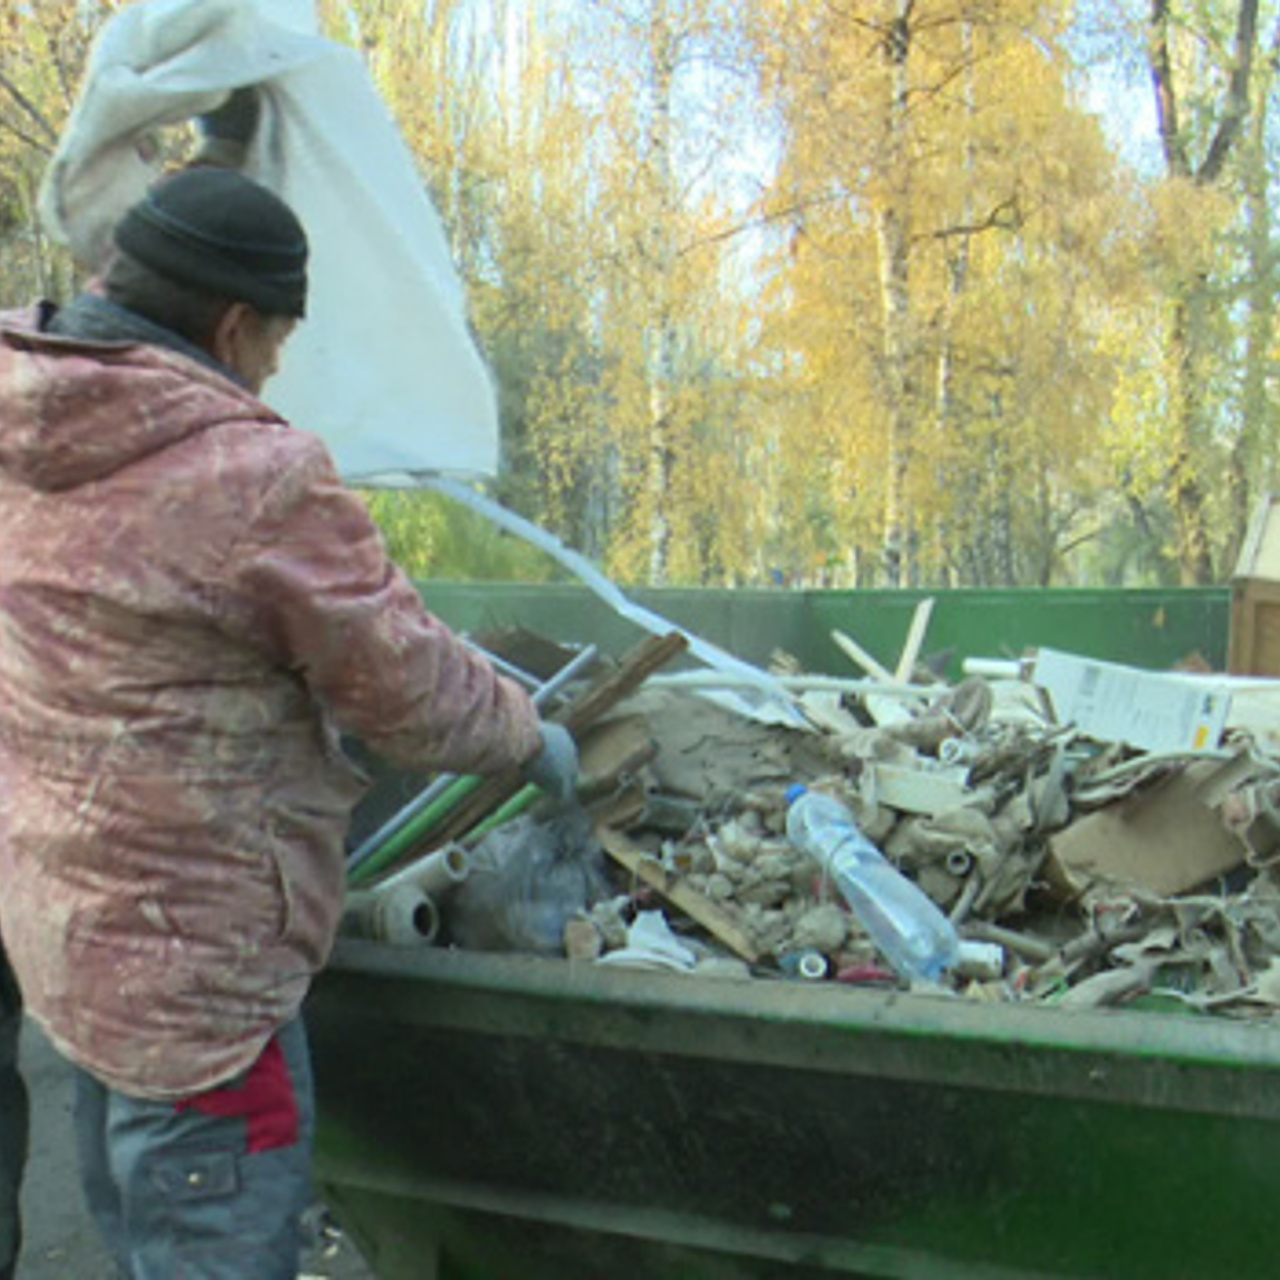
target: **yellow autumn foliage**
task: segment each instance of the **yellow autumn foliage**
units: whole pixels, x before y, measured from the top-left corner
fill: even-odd
[[[1277,430],[1273,388],[1275,284],[1268,284],[1270,161],[1264,118],[1275,68],[1257,58],[1247,137],[1258,141],[1212,175],[1201,173],[1233,62],[1236,3],[1170,0],[1170,49],[1185,165],[1157,175],[1130,163],[1081,100],[1080,44],[1065,33],[1084,8],[1067,0],[871,0],[836,6],[793,0],[644,0],[567,6],[539,0],[318,0],[326,31],[359,50],[418,163],[467,283],[472,323],[500,387],[505,445],[498,494],[629,582],[735,583],[790,579],[874,583],[895,555],[904,581],[987,584],[1076,579],[1107,559],[1119,494],[1167,532],[1178,504],[1174,459],[1204,487],[1202,525],[1233,527],[1251,486],[1265,483]],[[0,206],[5,287],[56,286],[56,257],[28,233],[35,183],[73,95],[89,37],[113,4],[47,0],[0,9]],[[462,541],[399,501],[374,504],[399,532],[455,554]],[[1146,58],[1147,12],[1129,1],[1093,8]],[[1171,542],[1151,558],[1190,556]]]

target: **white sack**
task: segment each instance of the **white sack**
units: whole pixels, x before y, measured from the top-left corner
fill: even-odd
[[[250,83],[262,87],[262,117],[244,171],[286,199],[304,222],[311,246],[308,316],[287,346],[282,367],[264,397],[294,424],[324,436],[345,478],[358,480],[387,472],[432,471],[491,476],[498,461],[497,408],[492,382],[467,328],[464,297],[441,226],[410,156],[356,52],[319,37],[311,0],[146,0],[115,15],[98,36],[80,96],[44,180],[41,219],[91,269],[102,262],[112,225],[160,173],[147,156],[147,132],[213,109],[234,89]]]

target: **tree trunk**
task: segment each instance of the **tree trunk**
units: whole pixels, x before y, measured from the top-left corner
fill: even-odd
[[[943,310],[938,326],[938,342],[934,380],[934,435],[945,452],[951,435],[959,435],[966,429],[956,398],[955,341],[956,317],[969,280],[972,247],[970,234],[959,235],[954,248],[947,255],[947,291]],[[966,535],[955,517],[961,506],[952,500],[955,485],[971,483],[963,467],[945,463],[938,466],[936,483],[941,508],[932,536],[936,541],[935,558],[945,579],[956,541]],[[964,21],[962,28],[962,49],[965,60],[964,97],[966,125],[971,127],[977,115],[974,69],[976,61],[972,22]],[[961,166],[967,185],[971,179],[976,165],[975,148],[971,132],[966,129]],[[973,205],[967,186],[961,209],[961,223],[972,226]]]
[[[1256,497],[1269,488],[1276,440],[1275,420],[1269,404],[1268,387],[1275,337],[1276,263],[1268,187],[1267,140],[1269,95],[1275,82],[1280,36],[1279,28],[1253,96],[1253,110],[1244,157],[1245,215],[1245,248],[1248,264],[1248,282],[1245,294],[1245,344],[1241,396],[1240,428],[1231,455],[1229,537],[1222,564],[1234,565],[1244,541]]]
[[[1183,585],[1209,584],[1214,578],[1204,490],[1199,474],[1207,432],[1204,421],[1202,356],[1209,342],[1197,320],[1196,309],[1207,282],[1193,278],[1176,285],[1171,296],[1171,314],[1166,341],[1166,364],[1173,426],[1172,457],[1168,478],[1168,494],[1177,524],[1179,570]],[[1148,36],[1148,60],[1155,97],[1159,135],[1168,176],[1207,187],[1223,183],[1227,159],[1235,150],[1249,114],[1253,65],[1257,42],[1258,0],[1238,0],[1229,73],[1221,89],[1209,143],[1199,164],[1193,164],[1189,144],[1195,133],[1184,124],[1182,94],[1176,77],[1190,65],[1173,56],[1170,33],[1175,26],[1172,0],[1151,0]]]
[[[888,80],[888,103],[884,159],[887,189],[877,219],[883,324],[883,385],[888,437],[888,474],[886,487],[883,552],[885,585],[896,587],[902,584],[904,550],[910,526],[906,485],[912,461],[914,414],[910,366],[911,357],[910,266],[910,178],[907,148],[911,0],[891,0],[892,12],[882,45]]]
[[[1174,300],[1168,340],[1167,362],[1170,409],[1174,425],[1174,451],[1169,474],[1169,489],[1177,523],[1180,576],[1183,585],[1208,585],[1214,580],[1205,508],[1204,492],[1198,476],[1199,438],[1202,432],[1201,388],[1196,374],[1195,335],[1192,300],[1185,295]]]
[[[649,321],[649,429],[647,479],[650,516],[649,539],[649,583],[657,587],[665,584],[669,575],[672,537],[670,502],[676,456],[671,437],[673,417],[672,408],[675,374],[675,335],[669,299],[674,256],[671,234],[672,218],[656,218],[649,237],[650,316]],[[657,4],[649,20],[649,55],[652,77],[647,165],[666,212],[673,197],[672,147],[672,90],[675,71],[671,32],[665,4]]]

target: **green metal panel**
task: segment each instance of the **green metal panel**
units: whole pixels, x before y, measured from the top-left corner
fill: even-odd
[[[922,652],[927,655],[949,649],[954,657],[949,672],[954,678],[963,657],[1019,657],[1028,649],[1043,646],[1150,669],[1166,669],[1197,653],[1216,670],[1225,670],[1230,612],[1229,588],[1141,590],[961,590],[934,593],[885,591],[810,593],[808,601],[815,669],[827,671],[843,660],[829,638],[832,627],[850,634],[891,670],[895,666],[918,602],[929,595],[934,602]]]
[[[428,582],[418,584],[428,607],[453,627],[475,633],[519,625],[565,643],[596,643],[605,653],[622,654],[646,633],[634,622],[626,619],[585,587],[569,584],[534,586],[519,584],[464,584],[449,582]],[[761,663],[777,648],[800,654],[810,643],[805,594],[763,590],[721,591],[665,590],[639,590],[627,593],[630,600],[749,661]]]
[[[895,1277],[901,1280],[1027,1280],[1049,1276],[1079,1280],[1267,1280],[1275,1274],[1269,1207],[1280,1193],[1280,1028],[1207,1018],[1117,1011],[1062,1011],[778,982],[725,982],[574,966],[567,961],[346,945],[318,986],[309,1009],[323,1112],[319,1176],[385,1280],[596,1280],[736,1280]]]
[[[927,597],[935,600],[922,653],[952,653],[948,676],[956,678],[962,657],[1015,657],[1039,645],[1154,669],[1167,668],[1197,652],[1215,669],[1225,670],[1230,608],[1228,587],[1133,590],[1074,590],[838,591],[638,589],[627,594],[638,604],[747,660],[763,666],[778,649],[791,654],[810,672],[852,674],[851,662],[829,638],[833,628],[848,634],[888,668],[895,667],[918,603]],[[641,631],[584,587],[574,584],[537,585],[431,582],[419,584],[429,607],[453,627],[474,632],[516,624],[568,643],[595,642],[607,652],[620,653],[638,640]]]

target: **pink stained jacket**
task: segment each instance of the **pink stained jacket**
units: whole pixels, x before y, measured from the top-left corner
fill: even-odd
[[[273,1031],[296,1011],[332,944],[344,896],[344,829],[363,784],[336,747],[336,725],[356,735],[393,764],[482,774],[527,761],[540,746],[533,704],[424,609],[412,585],[391,563],[361,501],[341,485],[325,447],[219,373],[157,346],[77,342],[36,333],[35,314],[0,316],[0,930],[34,1016],[63,1053],[115,1089],[145,1098],[181,1097],[221,1083],[249,1066]]]

